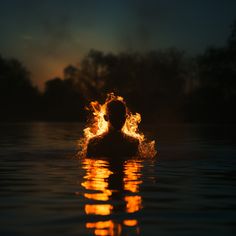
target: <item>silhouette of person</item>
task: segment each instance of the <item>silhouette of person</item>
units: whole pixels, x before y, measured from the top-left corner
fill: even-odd
[[[125,103],[119,100],[113,100],[107,103],[106,114],[104,117],[108,124],[108,131],[96,137],[92,138],[89,142],[87,149],[87,157],[99,157],[103,156],[106,157],[117,156],[124,157],[137,156],[138,152],[138,148],[139,142],[138,140],[122,132],[122,128],[125,123],[127,115],[127,109]]]

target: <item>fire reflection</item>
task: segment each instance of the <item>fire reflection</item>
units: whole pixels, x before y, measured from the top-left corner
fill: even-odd
[[[94,159],[83,159],[83,169],[86,171],[82,185],[86,190],[84,196],[87,200],[88,204],[85,204],[84,210],[87,215],[94,215],[99,217],[99,221],[86,222],[86,228],[91,230],[92,229],[95,235],[120,235],[132,231],[132,235],[139,235],[139,223],[133,213],[138,212],[142,207],[142,198],[139,194],[139,187],[142,182],[141,177],[142,162],[139,160],[131,160],[121,161]],[[116,217],[116,213],[121,213],[122,217]]]

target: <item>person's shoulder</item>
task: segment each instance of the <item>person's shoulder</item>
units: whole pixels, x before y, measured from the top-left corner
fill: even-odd
[[[98,145],[100,142],[104,137],[104,135],[100,135],[96,136],[90,139],[88,145]]]
[[[133,144],[131,145],[138,146],[139,144],[139,140],[138,139],[126,134],[124,136],[128,143]]]
[[[89,140],[87,147],[87,156],[92,156],[97,155],[98,151],[101,149],[103,138],[104,140],[104,133],[103,135],[99,135],[94,137]]]
[[[128,156],[134,156],[138,155],[139,145],[139,141],[138,139],[131,136],[125,134],[124,137],[125,138],[126,154]]]

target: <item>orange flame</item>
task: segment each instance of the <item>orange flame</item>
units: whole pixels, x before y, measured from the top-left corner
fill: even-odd
[[[124,98],[120,96],[117,96],[113,93],[109,93],[104,104],[101,104],[97,101],[92,101],[90,104],[90,108],[88,108],[92,113],[92,118],[88,126],[84,130],[84,137],[79,140],[79,146],[81,147],[81,151],[79,152],[80,156],[85,156],[87,149],[88,144],[90,139],[94,137],[102,134],[108,131],[108,123],[103,116],[106,114],[106,110],[107,104],[111,101],[115,100],[119,100],[124,102]],[[127,109],[127,118],[125,123],[122,129],[122,132],[130,136],[139,140],[139,156],[144,157],[153,157],[157,154],[155,147],[155,140],[149,141],[145,138],[144,134],[138,130],[138,126],[141,121],[141,115],[138,113],[133,114]]]

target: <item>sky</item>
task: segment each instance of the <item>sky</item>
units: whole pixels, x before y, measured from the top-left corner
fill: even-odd
[[[91,49],[101,50],[105,52],[117,52],[129,50],[134,51],[143,51],[176,47],[191,54],[202,53],[209,45],[221,46],[225,44],[230,33],[230,27],[236,18],[236,0],[230,0],[40,0],[1,0],[0,5],[0,28],[1,32],[0,43],[0,54],[4,57],[13,57],[19,59],[31,72],[33,83],[42,89],[45,81],[61,75],[64,68],[69,64],[77,64],[84,55]]]

